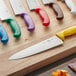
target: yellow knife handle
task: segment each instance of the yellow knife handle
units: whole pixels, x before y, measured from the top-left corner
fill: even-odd
[[[63,40],[66,38],[64,37],[70,36],[74,34],[76,34],[76,26],[73,26],[60,32],[56,34],[57,36]]]

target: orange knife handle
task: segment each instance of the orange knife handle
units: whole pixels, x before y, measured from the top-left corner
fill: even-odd
[[[46,11],[44,9],[40,8],[36,8],[35,11],[38,12],[39,12],[39,14],[42,20],[43,20],[43,24],[44,26],[48,26],[50,24],[50,20],[48,15]]]
[[[57,36],[63,40],[66,38],[64,37],[70,36],[74,34],[76,34],[76,26],[73,26],[60,32],[56,34]]]

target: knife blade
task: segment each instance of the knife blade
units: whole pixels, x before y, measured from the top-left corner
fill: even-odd
[[[76,5],[74,4],[72,0],[63,0],[71,11],[72,14],[76,14]]]
[[[14,32],[14,37],[19,38],[21,35],[21,31],[19,26],[16,20],[15,19],[10,13],[6,5],[5,4],[4,0],[0,0],[0,11],[1,9],[0,14],[0,19],[3,21],[5,21],[9,23],[11,27]]]
[[[28,13],[27,11],[26,13],[26,11],[21,1],[22,0],[10,0],[10,3],[14,11],[15,15],[20,15],[24,20],[27,25],[27,27],[30,32],[34,31],[35,27],[35,25],[32,18]]]
[[[52,7],[57,15],[56,19],[57,18],[59,20],[63,19],[64,17],[63,11],[61,9],[57,2],[57,0],[42,0],[43,4],[47,5],[47,4],[52,6]]]
[[[54,36],[39,43],[25,49],[21,51],[16,53],[9,58],[9,59],[14,60],[14,59],[18,59],[31,56],[45,51],[52,48],[62,45],[65,39],[65,37],[75,34],[76,34],[76,26],[72,26],[72,27],[66,29],[56,34],[56,36]]]
[[[50,20],[48,15],[46,11],[42,8],[41,8],[39,3],[38,0],[27,0],[27,3],[30,9],[30,10],[34,10],[39,13],[40,16],[43,21],[43,25],[46,26],[48,26],[50,24]]]

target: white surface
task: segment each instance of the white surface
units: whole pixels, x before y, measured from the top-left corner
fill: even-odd
[[[39,0],[27,0],[27,3],[30,9],[30,10],[34,10],[36,8],[40,7],[40,5],[38,1]]]
[[[42,0],[43,4],[49,4],[51,2],[56,2],[58,0]]]
[[[0,0],[0,19],[3,20],[9,19],[11,16],[11,15],[8,9],[3,0]]]
[[[72,0],[65,0],[65,2],[69,9],[71,9],[71,13],[76,14],[76,7],[73,2]]]
[[[59,38],[56,36],[54,36],[50,38],[39,43],[25,49],[11,56],[9,59],[17,59],[26,57],[31,56],[38,53],[42,52],[55,47],[63,44],[63,41]]]
[[[21,1],[22,0],[10,0],[10,3],[16,15],[17,15],[21,14],[25,12],[25,9]]]

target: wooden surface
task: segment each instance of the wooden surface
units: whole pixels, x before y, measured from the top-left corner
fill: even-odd
[[[35,23],[36,27],[34,32],[32,33],[28,32],[27,29],[26,25],[23,20],[20,16],[15,16],[15,17],[19,24],[22,32],[22,35],[20,39],[18,39],[18,40],[13,37],[13,33],[9,25],[5,22],[1,22],[5,28],[8,33],[9,37],[10,38],[8,44],[6,45],[2,45],[4,44],[0,43],[0,76],[5,76],[9,75],[14,76],[21,76],[30,72],[46,65],[55,61],[71,54],[75,52],[76,52],[76,35],[69,37],[64,41],[64,45],[53,49],[51,49],[47,51],[30,57],[18,60],[8,60],[9,57],[13,54],[25,48],[35,44],[36,43],[37,43],[54,35],[58,32],[62,30],[71,26],[72,26],[76,25],[76,16],[71,14],[69,9],[67,8],[65,4],[59,1],[58,0],[58,4],[62,7],[61,8],[63,11],[65,18],[64,16],[64,20],[60,21],[56,20],[56,16],[53,10],[48,6],[44,6],[41,1],[42,0],[39,0],[40,3],[42,8],[44,8],[47,12],[50,18],[50,25],[49,27],[45,27],[42,25],[42,21],[39,16],[38,14],[33,11],[30,12],[30,11],[27,5],[26,0],[22,0],[26,10],[29,12],[33,19]],[[10,8],[9,0],[4,0],[12,14],[14,17],[14,14],[11,7]],[[74,0],[75,2],[76,4],[76,1]]]
[[[71,59],[73,60],[68,61],[65,63],[54,68],[50,70],[49,70],[46,72],[42,74],[38,75],[39,76],[52,76],[52,72],[54,72],[58,69],[65,70],[67,70],[70,75],[72,76],[76,76],[76,72],[72,71],[68,66],[68,64],[72,63],[76,61],[76,58]]]

